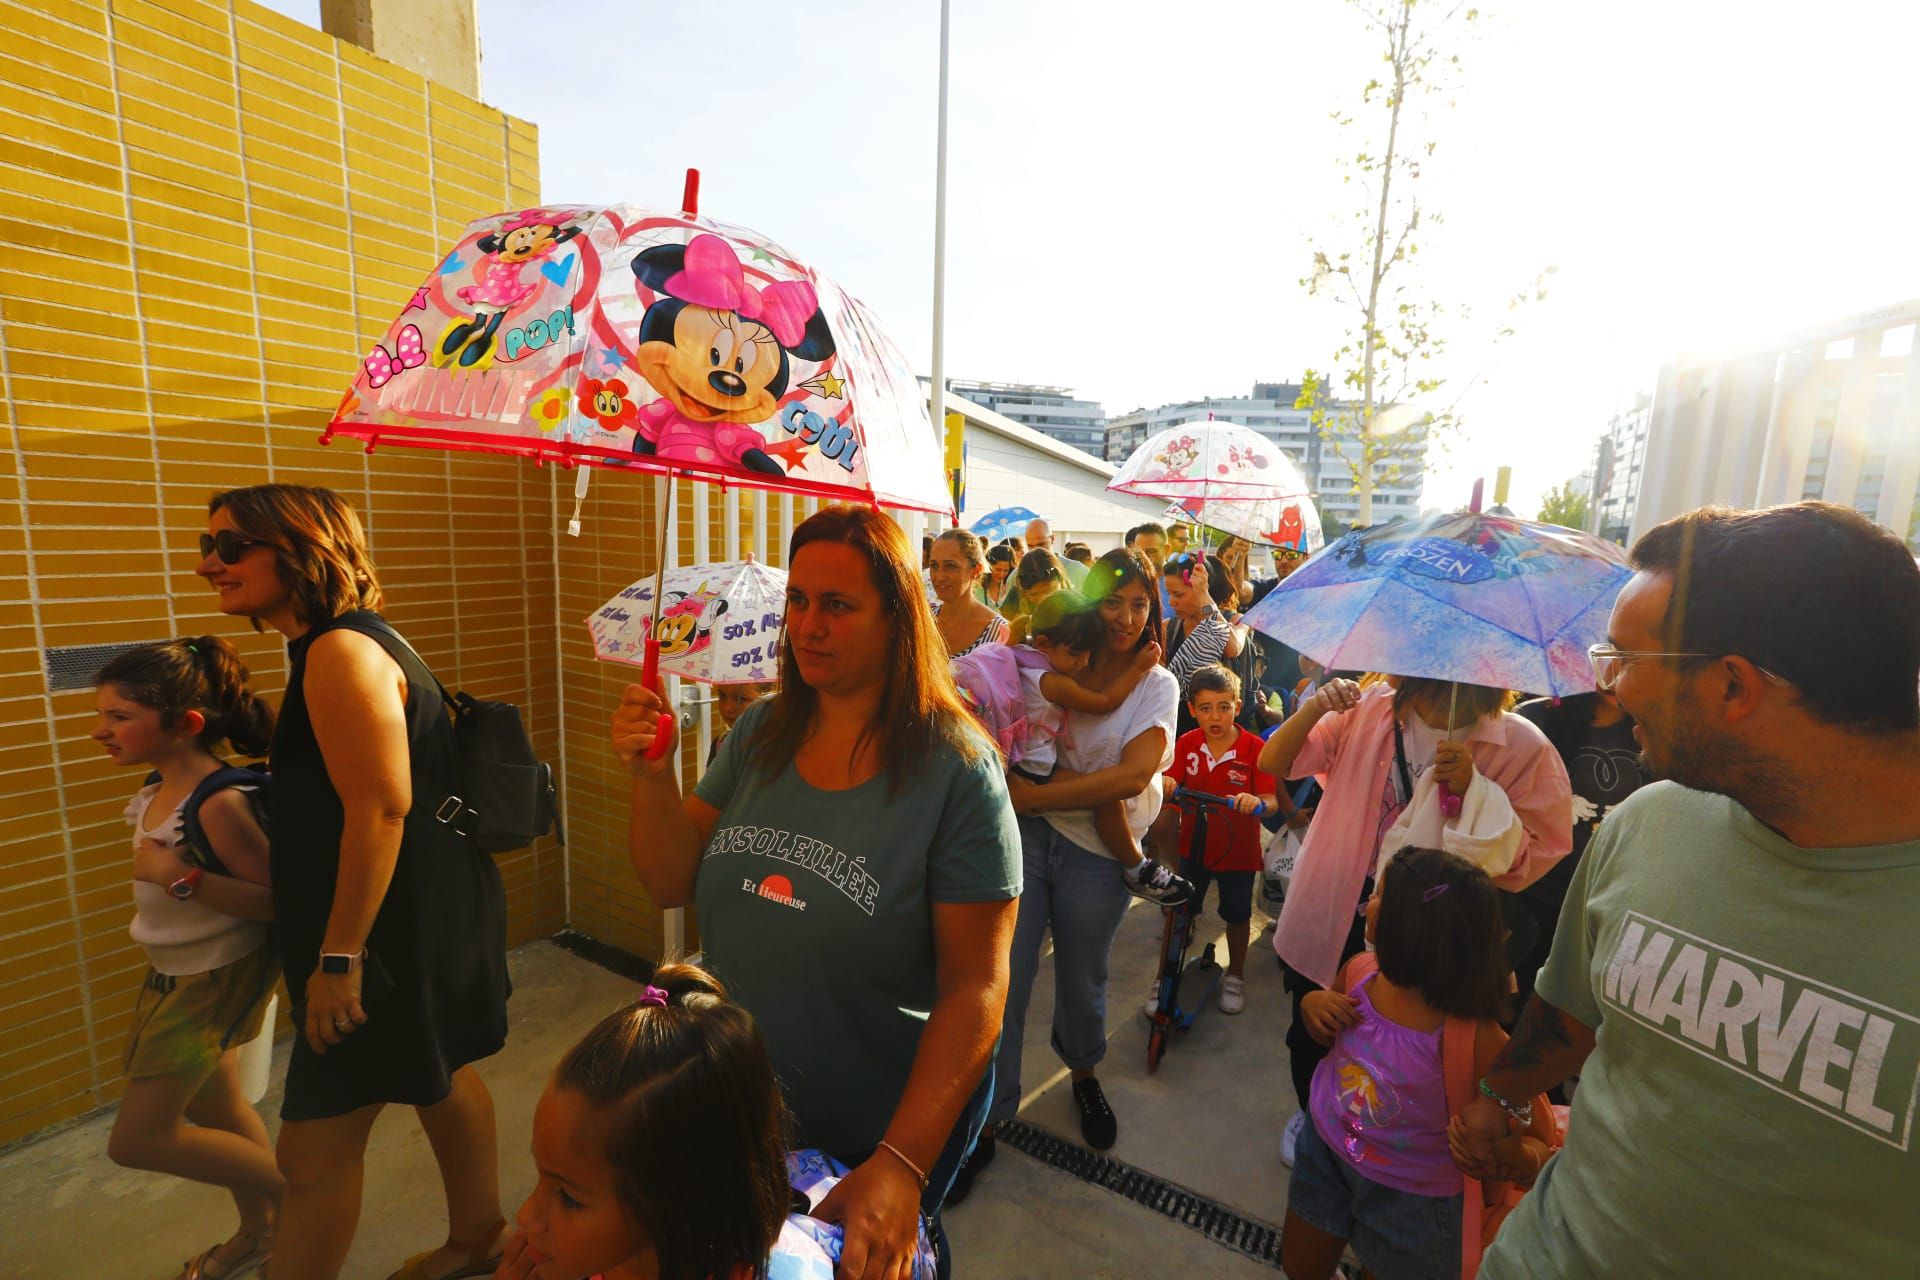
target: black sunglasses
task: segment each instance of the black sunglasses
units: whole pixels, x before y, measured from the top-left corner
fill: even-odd
[[[272,545],[264,541],[244,538],[236,530],[224,529],[215,534],[200,534],[198,545],[202,559],[215,554],[224,564],[235,565],[253,548]]]

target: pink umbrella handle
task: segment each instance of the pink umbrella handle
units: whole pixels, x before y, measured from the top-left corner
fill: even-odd
[[[1439,785],[1441,811],[1445,817],[1450,819],[1458,816],[1462,809],[1462,797],[1455,795],[1444,782]]]
[[[657,760],[664,756],[673,748],[676,737],[676,720],[671,713],[664,712],[659,715],[654,743],[643,755],[646,760]],[[657,637],[650,631],[646,639],[641,680],[644,687],[661,696],[661,684],[659,674],[659,643]]]

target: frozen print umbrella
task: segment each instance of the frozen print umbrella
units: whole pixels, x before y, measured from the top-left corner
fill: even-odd
[[[1017,533],[1023,533],[1026,526],[1033,521],[1042,518],[1039,514],[1026,507],[1017,505],[1000,508],[988,513],[969,526],[973,532],[989,543],[997,542]]]
[[[1594,690],[1588,647],[1603,640],[1613,601],[1631,573],[1619,546],[1562,527],[1468,511],[1388,524],[1346,534],[1311,557],[1246,614],[1248,624],[1337,670],[1380,671],[1561,697]]]
[[[749,558],[742,561],[675,568],[637,580],[586,619],[599,659],[642,665],[650,635],[658,649],[658,671],[705,683],[770,682],[777,678],[785,608],[787,573]],[[657,622],[652,622],[656,592],[664,592]]]
[[[1306,556],[1325,545],[1319,514],[1311,497],[1303,495],[1286,498],[1243,500],[1185,498],[1170,504],[1165,514],[1169,519],[1193,522],[1242,539],[1255,546],[1290,549]]]
[[[489,216],[470,224],[369,352],[326,432],[383,444],[482,451],[707,480],[824,498],[951,514],[942,450],[916,377],[865,307],[769,238],[696,215],[698,173],[689,171],[682,213],[636,206],[543,206]],[[671,748],[673,718],[663,713],[653,755]],[[657,648],[649,638],[643,681],[657,690]],[[589,471],[583,466],[576,487],[574,533]],[[672,491],[659,512],[663,542]]]
[[[1299,468],[1268,439],[1252,429],[1220,419],[1176,425],[1154,435],[1135,449],[1107,487],[1111,490],[1138,496],[1178,499],[1246,501],[1301,498],[1311,490]]]

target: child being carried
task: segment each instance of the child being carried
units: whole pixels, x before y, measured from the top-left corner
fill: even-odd
[[[1009,768],[1034,783],[1047,783],[1057,764],[1057,744],[1069,711],[1098,716],[1115,712],[1162,657],[1160,645],[1148,643],[1138,652],[1131,666],[1102,691],[1089,690],[1076,681],[1106,637],[1105,623],[1084,596],[1058,589],[1035,605],[1026,645],[986,644],[952,660],[953,672],[961,691],[1008,758]],[[1093,824],[1104,846],[1121,865],[1125,886],[1135,895],[1169,907],[1185,902],[1192,891],[1188,881],[1146,857],[1127,823],[1123,799],[1092,807]]]

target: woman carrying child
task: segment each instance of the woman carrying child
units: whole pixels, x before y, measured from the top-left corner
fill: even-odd
[[[939,1238],[939,1212],[952,1176],[985,1115],[991,1059],[1007,983],[1007,947],[1021,885],[1017,837],[999,756],[957,694],[903,533],[877,510],[835,505],[806,520],[792,534],[780,688],[745,712],[692,795],[681,798],[668,755],[649,760],[664,705],[650,690],[630,686],[613,721],[613,747],[632,777],[629,858],[656,906],[698,905],[706,957],[759,1025],[790,1103],[799,1145],[823,1149],[853,1169],[816,1210],[846,1228],[843,1277],[890,1276],[911,1257],[922,1212]]]
[[[1482,1191],[1465,1183],[1451,1156],[1448,1123],[1507,1040],[1498,1022],[1505,1010],[1508,979],[1499,895],[1487,875],[1458,855],[1430,848],[1405,847],[1388,859],[1364,908],[1364,935],[1375,951],[1353,956],[1329,989],[1309,992],[1301,1005],[1306,1030],[1327,1052],[1312,1076],[1311,1094],[1290,1181],[1280,1260],[1289,1280],[1329,1280],[1349,1242],[1374,1280],[1427,1280],[1473,1273],[1481,1244],[1480,1203],[1469,1216],[1464,1196]],[[1501,1164],[1515,1169],[1517,1183],[1530,1186],[1553,1146],[1553,1120],[1546,1106],[1534,1106],[1525,1132],[1518,1127],[1500,1146]]]
[[[1148,671],[1116,710],[1101,717],[1072,712],[1057,749],[1061,768],[1042,786],[1012,774],[1008,782],[1018,822],[1026,879],[1011,951],[1012,976],[996,1066],[992,1121],[1012,1119],[1019,1105],[1024,1022],[1046,935],[1051,932],[1055,990],[1052,1045],[1069,1069],[1083,1137],[1094,1149],[1110,1149],[1117,1137],[1117,1122],[1095,1074],[1106,1050],[1106,993],[1110,952],[1131,895],[1093,823],[1095,806],[1124,801],[1131,838],[1140,839],[1160,809],[1160,776],[1171,758],[1178,685],[1162,666]],[[1141,652],[1158,643],[1161,627],[1151,566],[1139,553],[1116,549],[1097,559],[1085,586],[1105,633],[1077,682],[1096,693],[1132,677]],[[985,1137],[969,1164],[968,1183],[994,1156],[993,1142]]]
[[[269,1256],[284,1187],[263,1122],[243,1094],[236,1068],[237,1047],[258,1036],[280,968],[265,923],[274,919],[267,839],[240,788],[205,793],[196,814],[210,851],[188,849],[183,829],[189,801],[224,764],[212,751],[224,741],[245,755],[264,753],[273,728],[273,711],[247,688],[248,672],[227,640],[205,636],[122,652],[95,676],[99,720],[92,736],[116,765],[150,768],[155,774],[126,807],[132,829],[135,915],[130,933],[149,956],[123,1064],[128,1081],[107,1149],[114,1163],[225,1187],[232,1195],[241,1217],[239,1232],[184,1264],[180,1280],[224,1280],[254,1273]]]
[[[1275,934],[1274,949],[1284,963],[1295,1012],[1286,1037],[1295,1089],[1304,1113],[1314,1069],[1326,1051],[1308,1035],[1300,1010],[1306,993],[1332,985],[1342,962],[1363,948],[1361,910],[1378,869],[1384,836],[1432,779],[1481,813],[1501,815],[1499,830],[1477,830],[1477,847],[1498,847],[1505,863],[1494,884],[1511,894],[1536,880],[1571,847],[1571,794],[1565,767],[1545,736],[1528,721],[1503,710],[1509,698],[1504,691],[1441,680],[1392,676],[1367,688],[1337,677],[1328,681],[1271,735],[1261,753],[1260,769],[1279,779],[1317,778],[1324,790],[1293,871]],[[1305,1119],[1297,1113],[1282,1139],[1282,1155],[1289,1160]]]

